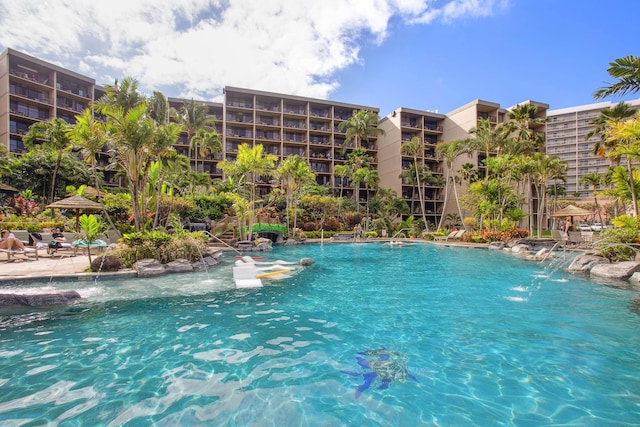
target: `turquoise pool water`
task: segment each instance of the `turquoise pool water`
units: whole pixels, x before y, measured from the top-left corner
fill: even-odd
[[[235,290],[231,278],[231,255],[224,266],[206,273],[166,276],[160,279],[30,283],[28,292],[76,288],[86,299],[81,304],[67,308],[0,313],[0,426],[37,425],[174,426],[178,425],[281,426],[429,426],[524,426],[555,425],[610,426],[640,425],[640,318],[632,308],[637,292],[598,284],[563,272],[561,259],[548,266],[527,262],[500,252],[419,244],[399,248],[376,244],[336,244],[277,248],[268,258],[294,260],[311,256],[317,262],[291,279],[256,290]],[[1,291],[16,291],[15,285]]]

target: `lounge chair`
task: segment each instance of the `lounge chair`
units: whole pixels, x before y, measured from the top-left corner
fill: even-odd
[[[565,233],[560,231],[560,230],[555,229],[551,231],[551,233],[552,239],[558,243],[562,246],[566,246],[566,245],[568,241],[568,235]]]
[[[594,232],[592,231],[580,231],[582,242],[593,242],[593,238]]]
[[[434,236],[434,240],[437,241],[448,241],[448,240],[453,238],[458,234],[459,230],[455,230],[446,235],[438,236]]]
[[[39,235],[43,238],[36,242],[36,248],[41,249],[46,249],[48,254],[53,255],[60,251],[65,251],[67,250],[72,252],[75,257],[75,251],[69,240],[65,235],[67,242],[57,242],[60,244],[53,248],[50,244],[55,240],[51,233],[46,233],[44,232]]]
[[[457,232],[457,233],[453,238],[453,240],[461,240],[463,235],[467,232],[466,231],[465,229],[462,229]]]
[[[107,243],[110,244],[116,244],[118,243],[120,238],[122,237],[119,231],[114,229],[109,229],[106,231]]]
[[[30,233],[26,230],[13,230],[12,233],[14,234],[15,238],[21,241],[24,245],[28,245],[30,240],[29,235],[30,237]]]
[[[24,255],[27,259],[30,255],[34,255],[35,260],[39,260],[38,251],[36,248],[25,247],[25,250],[19,249],[10,249],[12,250],[4,249],[0,249],[0,253],[7,253],[7,262],[12,262],[12,256],[19,255]]]
[[[459,230],[453,231],[452,232],[445,236],[436,236],[435,239],[437,241],[443,241],[456,240],[461,239],[462,235],[467,231],[463,229]]]

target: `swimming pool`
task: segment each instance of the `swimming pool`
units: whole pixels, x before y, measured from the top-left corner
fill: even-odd
[[[638,425],[640,418],[640,317],[630,307],[638,292],[600,285],[561,271],[561,259],[546,267],[499,252],[424,244],[399,247],[349,243],[276,248],[269,258],[293,260],[311,256],[317,262],[291,279],[257,290],[235,290],[231,278],[232,257],[221,267],[209,272],[142,280],[107,280],[29,284],[30,289],[77,289],[87,299],[76,307],[0,314],[0,426],[48,422],[52,425],[152,425],[323,426],[354,425],[412,426],[419,425]]]

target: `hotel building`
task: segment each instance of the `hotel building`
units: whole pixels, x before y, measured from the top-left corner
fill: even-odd
[[[375,107],[232,87],[225,87],[223,103],[205,102],[216,121],[215,128],[221,136],[223,152],[201,158],[195,150],[191,150],[191,164],[196,171],[208,173],[214,179],[224,178],[217,162],[236,159],[239,144],[262,144],[266,153],[278,156],[278,162],[291,155],[298,155],[308,161],[316,176],[316,183],[343,192],[344,197],[353,197],[358,190],[357,200],[365,202],[368,196],[364,188],[355,189],[351,183],[335,174],[335,167],[346,163],[348,154],[354,147],[345,147],[345,132],[338,125],[351,117],[355,110],[371,110],[378,115],[379,109]],[[91,78],[8,48],[0,56],[0,141],[10,152],[19,153],[25,150],[22,138],[31,124],[57,116],[70,123],[75,123],[75,116],[105,94],[105,90]],[[434,176],[444,176],[444,163],[435,157],[435,146],[439,142],[468,138],[470,130],[476,127],[481,119],[487,119],[496,126],[507,120],[509,110],[494,102],[475,100],[446,114],[403,107],[395,110],[380,120],[377,126],[386,133],[361,143],[373,160],[371,166],[378,170],[380,187],[392,189],[409,204],[412,214],[418,219],[421,215],[417,186],[401,177],[402,172],[412,167],[413,157],[402,153],[402,144],[417,136],[424,144],[424,151],[418,155],[418,161],[428,167]],[[546,132],[548,153],[559,157],[569,163],[569,178],[566,194],[579,193],[585,197],[589,193],[578,184],[585,173],[606,171],[609,161],[595,157],[592,153],[593,142],[585,140],[585,135],[594,127],[589,122],[597,117],[601,108],[612,107],[613,103],[601,103],[550,111],[547,104],[531,101],[524,102],[537,107],[537,117],[548,118],[548,124],[536,125],[535,132]],[[455,203],[450,196],[448,206],[444,206],[445,198],[443,185],[426,185],[421,190],[426,203],[424,207],[428,221],[437,225],[442,213],[455,212]],[[458,157],[453,167],[458,171],[462,164],[470,162],[478,168],[480,177],[484,176],[484,151]],[[175,146],[178,153],[187,155],[190,150],[186,134],[182,134]],[[272,185],[266,177],[259,185],[259,194],[263,195],[271,191]],[[168,98],[169,106],[177,109],[189,100]],[[104,178],[109,184],[116,184],[112,174]],[[640,108],[640,99],[629,103]]]
[[[583,198],[592,197],[593,190],[581,183],[582,176],[595,172],[601,174],[606,172],[610,166],[609,159],[599,157],[593,154],[594,146],[600,136],[594,136],[588,140],[586,136],[597,127],[591,123],[600,116],[600,112],[606,108],[612,108],[618,103],[606,102],[597,103],[547,111],[546,152],[567,162],[568,167],[567,172],[566,194]],[[640,108],[640,99],[625,102],[635,109]]]

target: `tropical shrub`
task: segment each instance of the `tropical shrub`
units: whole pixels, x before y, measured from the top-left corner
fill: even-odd
[[[26,199],[22,196],[19,196],[15,198],[9,198],[5,204],[14,210],[13,211],[18,215],[33,216],[38,206],[37,202]]]
[[[506,242],[513,239],[520,238],[525,238],[529,236],[528,230],[517,228],[511,228],[503,231],[497,230],[487,229],[483,229],[481,233],[481,237],[482,241],[486,242],[501,241]]]
[[[597,246],[601,255],[613,262],[626,261],[635,260],[636,254],[637,246],[633,246],[638,243],[638,230],[633,227],[625,227],[621,228],[608,229],[603,232]]]
[[[213,196],[201,195],[193,196],[187,199],[193,206],[192,210],[187,214],[191,217],[200,218],[208,218],[217,221],[221,220],[224,216],[224,214],[231,214],[232,208],[234,202],[232,198],[225,194],[218,194]]]
[[[136,232],[123,235],[122,242],[124,243],[119,248],[109,253],[117,256],[121,259],[124,266],[130,268],[137,261],[142,259],[153,258],[164,264],[179,259],[186,259],[192,262],[199,261],[206,252],[208,237],[203,232],[183,233],[172,235],[164,231],[157,230],[149,232]]]

